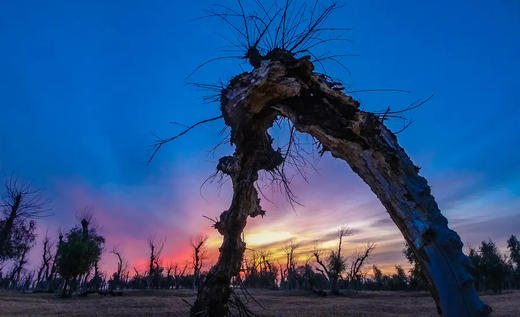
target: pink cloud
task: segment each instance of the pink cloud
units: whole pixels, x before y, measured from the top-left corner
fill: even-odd
[[[209,236],[207,268],[216,261],[221,238],[204,216],[215,218],[224,210],[228,208],[232,195],[229,182],[225,183],[220,190],[216,184],[209,184],[203,188],[201,196],[200,186],[206,177],[178,167],[166,171],[159,177],[145,179],[141,185],[124,185],[104,184],[95,186],[79,179],[58,180],[55,185],[58,200],[54,202],[54,217],[42,219],[43,225],[39,228],[48,227],[51,234],[60,225],[65,231],[76,224],[75,213],[87,205],[93,207],[100,230],[106,237],[106,247],[108,251],[115,246],[119,248],[129,263],[130,268],[134,266],[140,270],[145,270],[148,256],[147,239],[152,236],[165,240],[163,263],[176,262],[182,265],[191,259],[190,238],[200,232]],[[345,225],[352,228],[354,233],[345,242],[345,254],[354,253],[368,242],[375,242],[377,246],[372,260],[384,269],[392,270],[395,264],[405,264],[401,251],[404,241],[400,233],[368,186],[343,162],[327,156],[316,165],[317,172],[309,170],[306,183],[300,176],[293,179],[292,188],[302,206],[296,204],[293,210],[281,193],[264,186],[263,192],[268,199],[262,198],[262,206],[268,212],[264,218],[249,219],[245,234],[246,241],[250,241],[250,247],[259,248],[268,246],[276,251],[291,239],[302,242],[302,252],[309,252],[315,240],[319,240],[325,245],[334,245],[334,233],[339,227]],[[467,191],[480,178],[472,174],[453,174],[433,179],[434,194],[442,201],[454,202],[454,206],[462,209],[455,211],[451,208],[443,211],[446,215],[454,214],[458,215],[471,214],[456,198],[453,192]],[[115,269],[116,261],[107,251],[102,260],[103,269],[109,273]],[[467,226],[462,226],[468,221],[463,219],[459,226],[463,240]],[[35,264],[38,256],[33,256]]]

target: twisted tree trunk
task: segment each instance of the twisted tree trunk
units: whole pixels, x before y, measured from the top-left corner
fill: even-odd
[[[419,170],[398,143],[396,137],[381,121],[376,115],[359,110],[359,103],[345,94],[325,76],[313,72],[313,66],[308,58],[294,59],[290,53],[282,52],[276,56],[272,55],[251,72],[242,74],[234,78],[222,93],[221,109],[227,124],[232,128],[231,142],[237,146],[233,157],[225,157],[220,160],[218,169],[230,176],[233,181],[234,196],[230,209],[222,213],[216,227],[224,237],[219,260],[209,273],[204,284],[199,290],[197,301],[192,310],[194,316],[222,316],[228,312],[226,304],[230,293],[229,283],[232,277],[238,274],[245,246],[240,236],[246,224],[247,216],[263,215],[254,185],[259,169],[272,170],[284,160],[280,154],[271,148],[271,139],[266,132],[276,116],[285,116],[292,121],[297,130],[311,135],[321,142],[323,149],[344,160],[370,187],[380,200],[414,251],[426,274],[430,289],[439,311],[445,316],[484,316],[490,314],[491,308],[480,301],[469,272],[472,263],[462,252],[462,243],[458,235],[448,227],[446,218],[442,216],[428,185],[425,179],[418,174]]]
[[[231,140],[236,146],[236,150],[233,156],[227,156],[220,159],[217,169],[231,178],[234,192],[230,208],[222,213],[215,227],[223,236],[223,240],[218,261],[207,274],[203,286],[199,288],[197,299],[191,310],[191,316],[224,316],[229,314],[228,301],[231,293],[230,284],[231,278],[239,274],[245,247],[242,235],[248,216],[254,217],[265,213],[260,206],[260,200],[254,184],[258,178],[258,170],[272,170],[282,162],[282,155],[271,148],[272,138],[265,132],[272,124],[277,115],[271,111],[258,111],[248,108],[251,103],[243,103],[233,95],[234,91],[230,89],[229,96],[224,92],[222,98],[222,109],[226,123],[232,127],[232,135]],[[240,104],[240,107],[234,107],[235,103]],[[231,108],[225,108],[228,104]]]

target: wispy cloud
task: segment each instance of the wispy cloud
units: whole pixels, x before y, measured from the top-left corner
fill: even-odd
[[[150,178],[138,185],[118,185],[112,184],[94,185],[83,179],[63,179],[55,182],[55,190],[58,200],[54,202],[55,216],[43,220],[51,231],[59,226],[66,230],[76,223],[75,212],[86,206],[92,206],[101,231],[107,238],[107,251],[117,245],[128,261],[130,266],[145,271],[147,258],[147,239],[153,236],[164,239],[163,262],[187,263],[191,257],[190,238],[199,232],[208,235],[208,266],[216,261],[221,240],[220,235],[211,227],[212,223],[201,216],[215,218],[230,205],[231,193],[229,183],[219,188],[215,185],[208,185],[201,196],[200,186],[205,177],[177,166],[163,171],[161,175]],[[402,252],[404,239],[380,203],[365,184],[343,162],[327,157],[318,164],[316,173],[309,173],[307,182],[300,178],[294,178],[293,189],[301,204],[292,208],[280,193],[269,190],[263,192],[270,199],[262,199],[263,208],[267,210],[266,217],[250,219],[245,231],[245,239],[250,249],[270,249],[274,257],[283,258],[283,246],[291,242],[299,243],[297,255],[301,261],[307,261],[317,242],[323,250],[335,248],[337,244],[337,230],[342,227],[350,227],[351,233],[344,241],[344,252],[347,256],[355,254],[369,242],[377,244],[370,263],[375,263],[386,271],[392,271],[395,264],[406,264]],[[474,246],[488,237],[502,241],[520,227],[520,200],[513,195],[500,191],[486,191],[476,199],[472,189],[478,188],[479,177],[466,173],[458,174],[454,172],[433,180],[433,191],[452,227],[458,231],[465,243]],[[107,273],[115,269],[115,259],[108,253],[103,256],[102,264]]]

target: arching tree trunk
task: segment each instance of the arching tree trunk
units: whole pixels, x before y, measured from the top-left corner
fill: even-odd
[[[228,311],[226,306],[230,291],[229,285],[231,277],[238,274],[245,246],[240,237],[248,216],[262,214],[254,184],[260,169],[274,170],[282,161],[280,155],[271,149],[271,139],[266,132],[276,116],[284,116],[290,119],[298,131],[308,133],[320,141],[324,149],[347,162],[356,173],[367,183],[380,200],[414,251],[426,274],[430,289],[439,310],[445,316],[486,316],[492,310],[481,302],[473,285],[473,280],[468,270],[472,263],[462,252],[462,243],[458,235],[448,227],[446,218],[442,216],[426,180],[418,174],[419,170],[398,143],[395,135],[385,127],[377,115],[359,110],[359,103],[339,90],[327,77],[313,72],[313,65],[307,58],[297,59],[286,56],[277,60],[264,60],[261,65],[250,73],[244,73],[234,78],[222,93],[221,109],[227,124],[232,128],[232,143],[236,145],[236,151],[233,157],[221,158],[218,169],[232,177],[234,194],[230,209],[222,214],[216,227],[224,237],[218,263],[212,268],[199,292],[192,314],[199,316],[222,316]]]
[[[415,166],[397,142],[396,137],[372,114],[359,111],[351,118],[340,118],[349,120],[349,131],[355,135],[345,137],[326,124],[328,120],[317,113],[300,116],[291,106],[283,106],[283,112],[290,117],[298,130],[302,132],[307,132],[315,137],[336,157],[345,160],[355,172],[365,181],[380,200],[414,251],[425,271],[430,285],[430,289],[439,310],[445,316],[478,316],[485,315],[489,308],[480,301],[473,285],[473,279],[468,270],[472,265],[469,259],[462,252],[462,243],[457,233],[448,228],[446,218],[441,214],[428,185],[425,179],[418,174],[419,168]],[[320,126],[310,122],[322,122]],[[306,118],[311,120],[306,123]]]

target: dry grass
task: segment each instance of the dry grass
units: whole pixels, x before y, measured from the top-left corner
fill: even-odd
[[[51,294],[23,294],[16,292],[0,291],[0,315],[5,316],[44,316],[49,315],[74,316],[188,316],[189,307],[182,299],[193,302],[194,298],[194,292],[188,290],[170,291],[165,290],[151,291],[126,291],[122,297],[106,297],[94,295],[84,298],[60,299]],[[252,302],[248,306],[260,316],[394,316],[437,316],[433,301],[426,293],[414,292],[360,292],[344,297],[317,297],[306,292],[296,291],[277,291],[255,290],[251,293],[263,305],[265,309]],[[507,291],[500,295],[483,294],[482,299],[494,308],[494,316],[520,316],[520,291]]]

